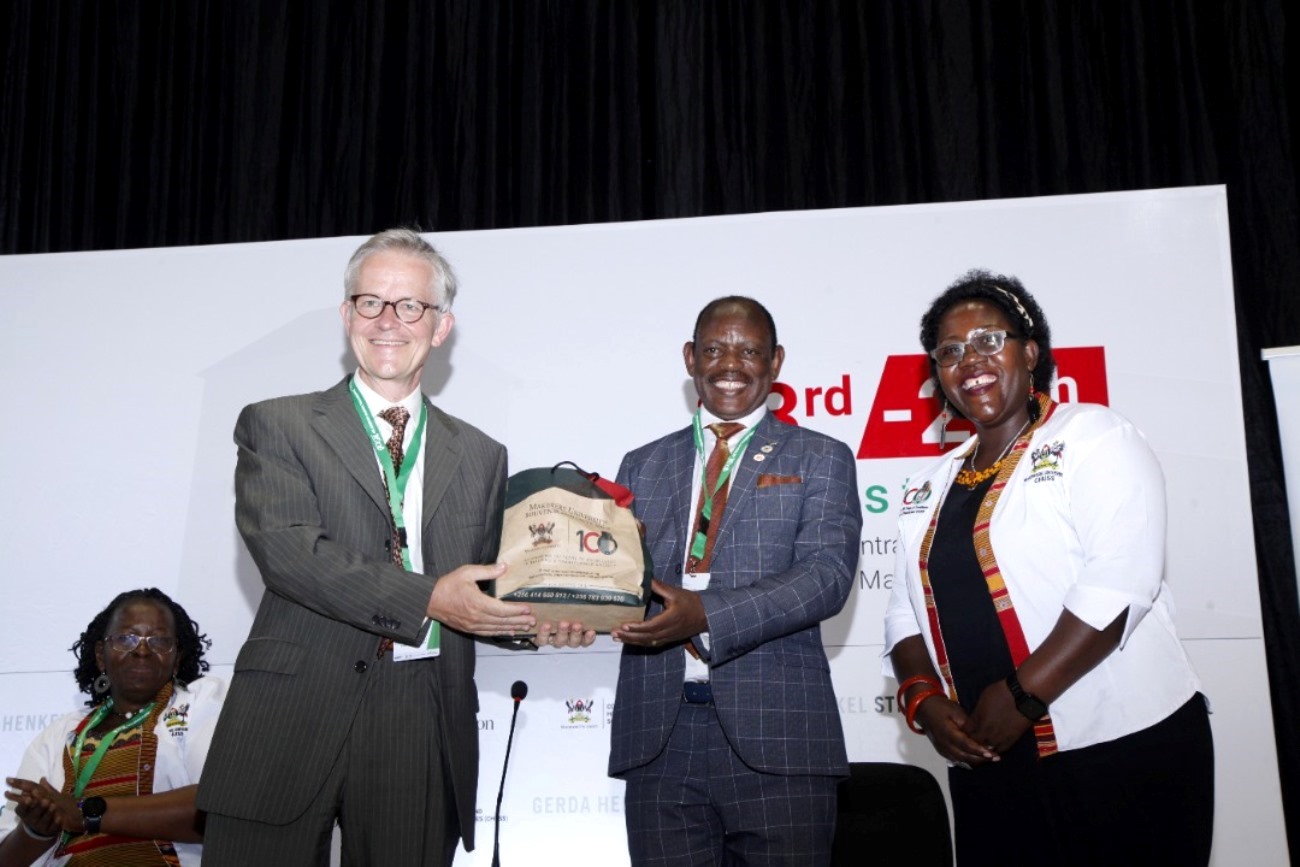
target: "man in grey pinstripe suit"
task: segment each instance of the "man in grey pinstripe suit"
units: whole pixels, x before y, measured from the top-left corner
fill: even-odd
[[[527,607],[491,599],[477,583],[503,574],[495,564],[507,470],[505,449],[470,425],[435,408],[420,392],[420,376],[430,351],[445,341],[453,325],[454,274],[444,259],[414,231],[390,229],[359,247],[347,266],[341,315],[359,369],[325,392],[271,400],[246,407],[237,422],[236,524],[267,586],[248,639],[238,656],[228,698],[202,776],[197,805],[208,813],[204,855],[208,865],[326,865],[334,823],[342,826],[344,863],[363,865],[450,865],[459,838],[473,849],[478,752],[473,637],[526,633],[536,624]],[[543,623],[539,636],[561,645],[589,644],[594,636],[576,630],[555,634]]]
[[[625,809],[632,863],[636,865],[812,865],[828,863],[834,828],[837,780],[848,772],[844,740],[819,624],[842,609],[852,587],[861,527],[854,457],[846,445],[817,433],[781,423],[766,412],[766,399],[785,359],[769,311],[752,299],[728,296],[706,305],[682,354],[703,405],[693,425],[629,453],[617,479],[635,493],[634,511],[644,524],[657,576],[649,619],[613,632],[624,645],[612,724],[610,774],[627,781]],[[708,521],[700,519],[705,461],[720,436],[729,438],[734,459],[714,491],[730,485],[714,540],[706,542]],[[717,422],[739,422],[739,431],[709,430]]]

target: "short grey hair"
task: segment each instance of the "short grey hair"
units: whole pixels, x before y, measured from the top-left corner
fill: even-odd
[[[400,252],[431,264],[434,274],[432,293],[437,309],[443,313],[450,311],[458,288],[458,282],[450,263],[427,241],[416,231],[405,228],[395,228],[380,232],[367,240],[354,252],[345,269],[344,279],[345,299],[355,294],[360,271],[364,263],[371,255],[381,252]]]

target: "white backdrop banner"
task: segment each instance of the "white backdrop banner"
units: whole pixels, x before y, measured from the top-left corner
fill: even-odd
[[[1180,632],[1213,704],[1217,762],[1216,864],[1285,864],[1286,853],[1262,638],[1239,386],[1225,195],[1219,187],[1100,195],[431,235],[463,278],[452,339],[431,358],[424,385],[436,402],[509,445],[512,470],[569,460],[612,477],[624,452],[687,424],[695,398],[680,355],[699,308],[720,294],[751,294],[771,309],[788,356],[770,405],[787,420],[841,438],[856,451],[865,520],[857,585],[844,612],[825,626],[825,637],[853,761],[914,761],[947,778],[927,741],[907,733],[880,668],[883,612],[893,577],[894,513],[908,495],[908,476],[936,453],[936,411],[917,338],[919,318],[931,299],[971,266],[1017,275],[1038,298],[1051,322],[1059,365],[1058,399],[1106,402],[1141,426],[1163,463],[1170,502],[1168,577],[1177,597]],[[3,427],[0,544],[5,619],[0,630],[0,767],[15,770],[21,751],[51,716],[76,705],[69,647],[95,612],[120,590],[154,584],[177,596],[214,640],[211,657],[226,675],[251,622],[263,585],[233,526],[233,423],[241,406],[266,397],[326,389],[352,368],[338,315],[343,267],[361,238],[0,258],[0,361],[11,378],[10,423]],[[528,681],[502,806],[502,857],[511,863],[626,862],[621,784],[604,776],[619,649],[604,637],[588,652],[515,654],[485,648],[480,656],[482,766],[480,848],[457,864],[491,863],[491,818],[510,719],[512,681]]]

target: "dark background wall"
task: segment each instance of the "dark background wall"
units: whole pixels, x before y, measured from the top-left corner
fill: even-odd
[[[1261,593],[1289,839],[1300,847],[1300,616],[1272,393],[1260,348],[1300,344],[1300,223],[1297,212],[1298,91],[1285,83],[1300,54],[1283,0],[1084,2],[1077,0],[877,0],[873,2],[418,0],[403,2],[88,2],[12,0],[1,4],[0,254],[363,235],[397,223],[440,231],[1226,184],[1229,203],[1241,369]],[[1193,363],[1195,346],[1184,359],[1152,359],[1152,364]]]

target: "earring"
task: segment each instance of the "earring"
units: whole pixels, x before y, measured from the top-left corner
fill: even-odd
[[[93,682],[92,687],[96,695],[102,695],[110,690],[111,682],[105,672],[100,672]]]
[[[944,451],[946,447],[947,428],[951,417],[949,412],[947,400],[943,400],[942,409],[940,417],[941,423],[939,434],[939,451]]]

